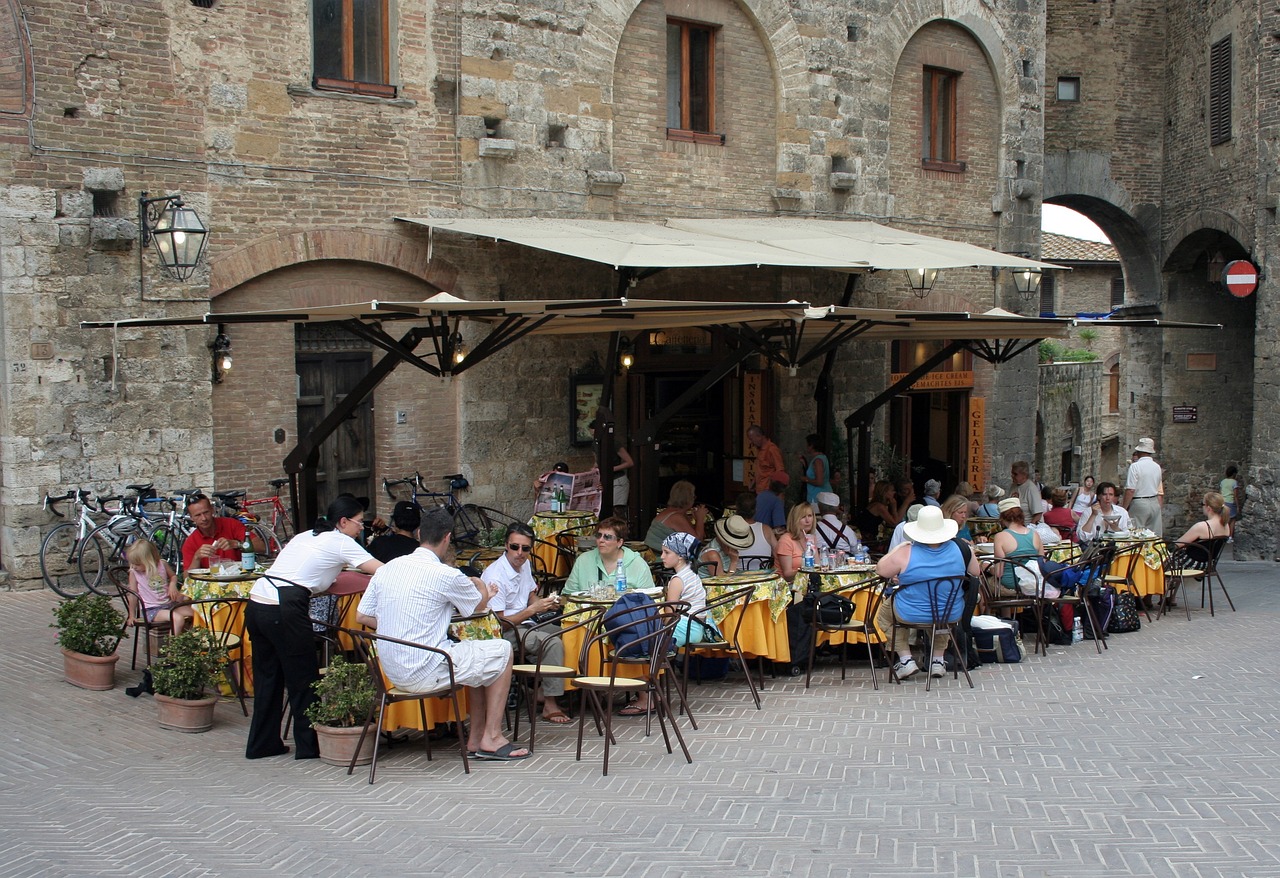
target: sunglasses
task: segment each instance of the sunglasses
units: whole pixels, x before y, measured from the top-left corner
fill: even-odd
[[[512,544],[508,543],[506,547],[509,551],[520,553],[529,553],[532,549],[531,545]]]
[[[595,539],[602,541],[612,541],[620,539],[617,535],[613,534],[597,534]]]

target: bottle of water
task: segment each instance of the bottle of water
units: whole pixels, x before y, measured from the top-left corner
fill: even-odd
[[[256,558],[253,546],[247,530],[241,546],[241,567],[243,571],[252,573],[256,568]]]
[[[803,565],[805,568],[812,569],[814,568],[814,547],[812,541],[808,541],[807,540],[803,558]]]
[[[616,575],[615,586],[617,594],[620,597],[627,589],[627,583],[625,571],[625,561],[623,557],[619,557],[616,570]]]
[[[1082,619],[1078,614],[1074,619],[1072,635],[1072,643],[1080,643],[1083,639],[1083,632]]]

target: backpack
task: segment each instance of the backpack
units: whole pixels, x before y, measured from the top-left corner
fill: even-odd
[[[632,625],[609,636],[618,657],[633,658],[648,655],[654,643],[653,638],[642,643],[636,642],[660,631],[662,626],[656,604],[649,596],[639,592],[626,592],[606,611],[603,622],[606,630]]]
[[[1122,633],[1127,633],[1140,630],[1141,626],[1137,599],[1131,591],[1116,592],[1113,612],[1106,628],[1107,633],[1111,634]]]
[[[840,594],[826,594],[819,597],[817,603],[817,620],[824,625],[845,625],[852,619],[854,612],[854,605],[850,599]]]
[[[970,627],[969,633],[983,663],[1020,663],[1026,656],[1026,649],[1022,639],[1018,622],[1014,620],[1005,620],[1005,626],[996,628]]]

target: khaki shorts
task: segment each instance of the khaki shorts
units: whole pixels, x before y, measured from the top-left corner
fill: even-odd
[[[488,686],[503,674],[512,658],[512,645],[502,638],[493,640],[465,641],[447,644],[444,648],[450,655],[454,664],[454,679],[460,686],[481,687]],[[447,670],[441,668],[445,675],[435,685],[441,686],[448,685]]]

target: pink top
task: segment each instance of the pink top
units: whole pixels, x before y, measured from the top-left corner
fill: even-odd
[[[168,596],[167,591],[170,572],[165,562],[161,559],[157,569],[158,589],[151,584],[150,579],[145,572],[139,572],[131,568],[130,572],[136,584],[137,593],[143,606],[148,609],[159,607],[166,607],[171,603]]]

